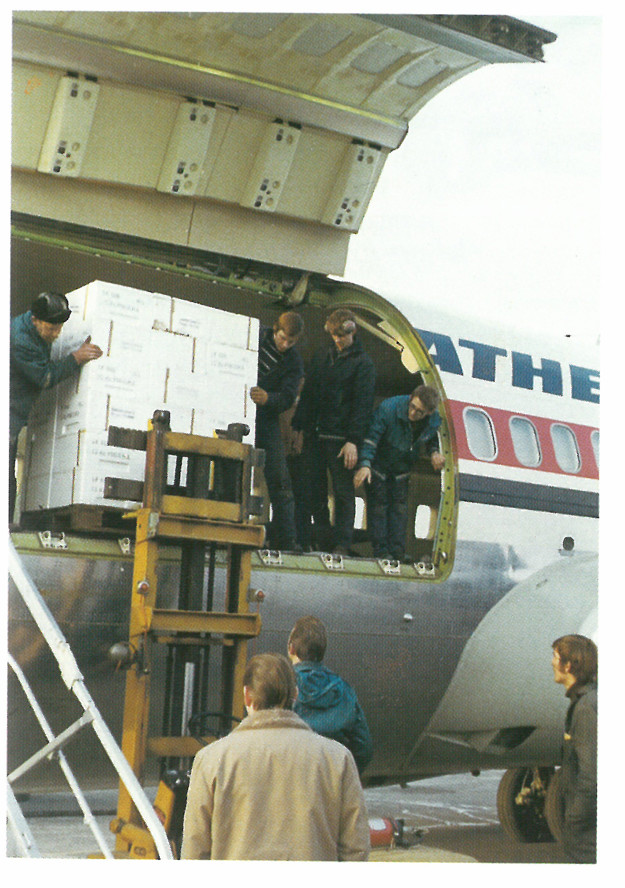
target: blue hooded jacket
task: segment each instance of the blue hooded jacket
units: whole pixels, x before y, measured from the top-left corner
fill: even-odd
[[[338,741],[348,748],[354,757],[358,769],[361,773],[371,759],[373,752],[372,740],[363,710],[358,702],[355,691],[346,681],[319,662],[305,661],[294,666],[299,693],[293,710],[317,733]]]

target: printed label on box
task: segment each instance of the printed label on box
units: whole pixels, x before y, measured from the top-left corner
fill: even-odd
[[[172,332],[205,339],[211,338],[211,328],[214,322],[214,315],[217,310],[197,303],[191,302],[174,297],[172,301],[172,322],[171,326]]]
[[[126,286],[98,281],[88,284],[83,315],[85,319],[99,315],[107,317],[113,320],[122,319],[128,323],[137,324],[151,325],[152,303],[151,293]]]

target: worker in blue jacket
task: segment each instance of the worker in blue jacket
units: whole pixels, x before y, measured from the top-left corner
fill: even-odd
[[[311,615],[298,618],[290,634],[287,647],[288,656],[293,664],[296,678],[298,693],[293,709],[315,732],[341,743],[349,749],[355,761],[360,774],[372,758],[373,750],[372,740],[365,716],[353,688],[342,678],[323,665],[322,661],[327,647],[327,635],[325,627],[321,620]]]
[[[15,463],[20,430],[27,424],[31,409],[36,399],[43,390],[55,386],[62,380],[78,372],[83,364],[102,356],[102,350],[88,337],[78,349],[57,361],[51,360],[51,350],[71,312],[67,299],[62,293],[44,292],[36,297],[28,311],[11,319],[10,338],[10,419],[9,442],[9,524],[13,521],[16,493]]]
[[[358,466],[354,479],[355,486],[359,487],[366,483],[370,485],[367,497],[367,516],[374,557],[400,560],[404,557],[408,512],[408,497],[410,473],[423,447],[435,471],[440,471],[444,465],[444,458],[439,451],[438,430],[442,422],[437,406],[440,398],[432,386],[420,385],[411,394],[392,397],[382,401],[376,410],[361,449]]]

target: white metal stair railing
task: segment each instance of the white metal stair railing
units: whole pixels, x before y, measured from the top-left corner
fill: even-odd
[[[112,854],[62,752],[62,746],[83,727],[91,725],[108,757],[128,791],[155,843],[160,859],[174,859],[166,833],[149,799],[101,715],[89,693],[70,647],[39,592],[26,572],[12,542],[9,537],[9,574],[58,663],[62,679],[69,690],[73,692],[84,710],[83,715],[71,726],[55,737],[21,669],[9,654],[9,662],[20,682],[47,739],[48,743],[8,776],[8,821],[18,846],[24,851],[24,856],[40,856],[25,821],[11,787],[12,783],[43,759],[55,754],[83,813],[85,822],[91,829],[105,858],[113,858]]]
[[[16,818],[15,805],[17,805],[19,813],[22,813],[11,786],[19,777],[44,758],[50,758],[55,752],[60,766],[83,814],[85,824],[90,828],[104,857],[112,860],[113,855],[105,838],[69,765],[61,747],[79,729],[92,721],[92,717],[83,715],[70,729],[55,737],[41,709],[23,672],[13,657],[9,653],[8,661],[20,683],[25,694],[48,742],[42,749],[11,773],[8,777],[9,798],[13,796],[11,804],[8,808],[8,821],[19,847],[25,852],[21,856],[40,856],[32,835],[28,834],[25,841],[18,838],[24,834],[23,825],[25,821],[23,814],[20,822]]]
[[[35,857],[40,859],[41,855],[27,821],[23,814],[10,784],[7,784],[7,820],[16,849],[20,852],[18,857]],[[7,836],[7,844],[9,837]]]

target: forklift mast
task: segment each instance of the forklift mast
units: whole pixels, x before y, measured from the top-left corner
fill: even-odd
[[[148,755],[159,758],[160,781],[154,805],[167,833],[175,856],[179,856],[188,778],[193,756],[203,746],[225,735],[245,716],[242,681],[247,659],[247,643],[261,632],[260,614],[250,612],[251,551],[264,545],[265,528],[256,517],[262,513],[262,497],[255,494],[264,461],[264,452],[242,442],[248,426],[233,424],[213,438],[171,432],[168,411],[155,411],[148,432],[110,427],[109,444],[147,451],[144,483],[107,477],[105,489],[107,496],[142,501],[136,513],[136,532],[128,643],[115,646],[120,666],[127,668],[121,749],[142,784]],[[152,860],[158,856],[154,843],[124,785],[120,782],[116,817],[109,826],[116,835],[115,857]],[[181,554],[177,610],[159,608],[158,563],[163,546],[179,545]],[[167,645],[164,703],[161,736],[148,736],[154,646]],[[215,550],[226,549],[226,582],[223,611],[214,610],[215,584]],[[206,710],[207,697],[218,700],[211,710]]]

